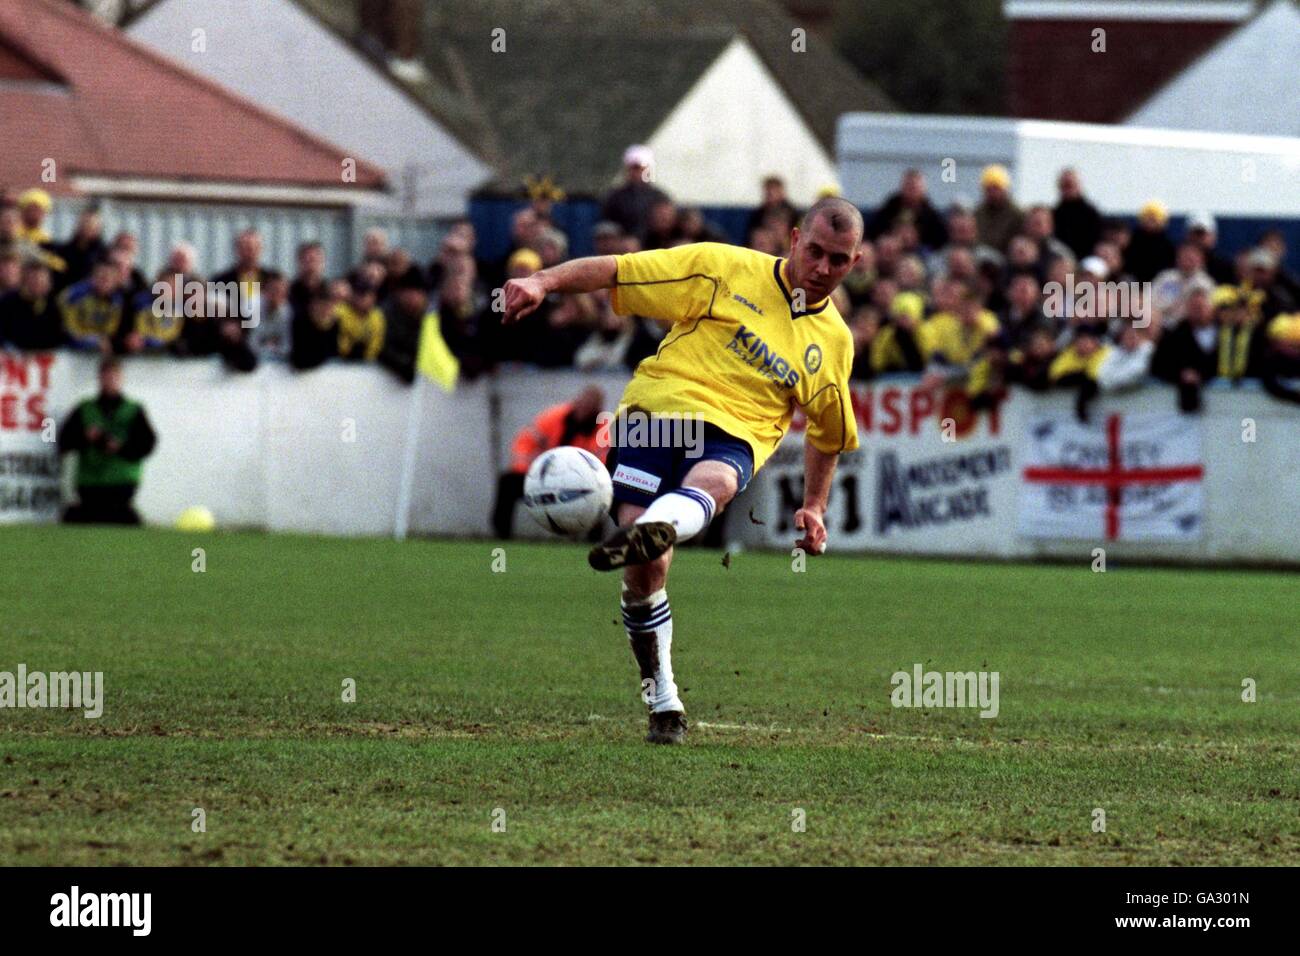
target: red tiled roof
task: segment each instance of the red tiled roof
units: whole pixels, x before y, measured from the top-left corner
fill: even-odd
[[[65,0],[0,0],[0,103],[0,184],[19,188],[40,184],[54,192],[71,193],[70,174],[302,187],[382,187],[383,171],[357,158],[355,184],[343,183],[341,175],[347,153],[130,39]],[[53,158],[58,180],[41,184],[42,162]]]

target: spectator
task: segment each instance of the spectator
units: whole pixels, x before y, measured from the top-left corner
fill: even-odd
[[[52,200],[49,193],[37,187],[24,192],[19,196],[17,204],[20,222],[16,238],[39,247],[49,246],[53,238],[45,227],[45,221],[52,208]]]
[[[591,294],[591,307],[595,315],[595,327],[574,354],[574,367],[583,372],[624,370],[631,371],[645,356],[655,353],[656,343],[636,317],[619,315],[613,310],[607,290],[599,290]]]
[[[1237,290],[1230,286],[1222,286],[1214,290],[1212,297],[1218,331],[1217,376],[1236,385],[1244,378],[1267,379],[1268,336],[1262,323],[1253,320],[1246,302]]]
[[[121,274],[120,287],[129,302],[149,286],[143,273],[138,267],[139,243],[137,237],[129,232],[123,231],[116,234],[109,247],[108,258],[117,264]]]
[[[107,257],[96,262],[88,278],[68,287],[59,294],[58,301],[66,340],[72,348],[97,350],[106,354],[112,351],[120,334],[124,334],[124,316],[127,306],[121,287],[122,274],[118,265]]]
[[[197,252],[193,245],[187,242],[182,241],[175,244],[170,251],[163,271],[167,273],[184,275],[188,279],[197,279]]]
[[[1284,267],[1287,255],[1287,246],[1285,236],[1280,229],[1268,229],[1261,235],[1258,246],[1271,254],[1277,265],[1275,280],[1285,291],[1292,302],[1300,305],[1300,278]]]
[[[527,338],[538,334],[539,322],[543,326],[553,303],[546,302],[516,327],[521,336],[510,336],[504,340],[515,352],[501,352],[502,339],[498,314],[478,305],[475,300],[472,280],[466,271],[448,274],[438,292],[437,310],[441,335],[459,364],[461,373],[468,381],[493,368],[499,358],[511,358],[517,355],[524,361],[527,357]],[[506,278],[524,278],[541,268],[541,257],[531,249],[520,249],[508,260]]]
[[[285,276],[279,272],[267,271],[261,287],[261,295],[255,323],[248,331],[247,336],[249,348],[259,360],[288,361],[292,352],[292,312],[288,302],[289,284]]]
[[[919,328],[918,342],[926,362],[926,379],[921,386],[963,382],[969,395],[977,395],[986,389],[990,381],[992,352],[1002,347],[1001,329],[995,315],[984,308],[972,283],[950,280],[956,300],[955,311],[937,313],[923,323]]]
[[[66,242],[56,247],[58,255],[66,265],[60,277],[61,287],[84,280],[89,274],[95,261],[104,257],[107,249],[102,237],[102,219],[97,206],[88,206],[80,212],[72,237]]]
[[[349,275],[349,297],[335,305],[333,310],[338,334],[338,356],[346,360],[359,361],[375,361],[383,347],[385,328],[384,316],[377,306],[376,298],[378,287],[362,267],[358,267]]]
[[[1024,219],[1023,235],[1029,238],[1034,244],[1038,256],[1036,265],[1041,275],[1046,263],[1054,258],[1076,259],[1073,249],[1054,236],[1054,215],[1052,209],[1044,205],[1036,204],[1028,209]]]
[[[1102,279],[1108,279],[1114,282],[1125,282],[1133,280],[1124,270],[1123,247],[1115,241],[1103,240],[1096,245],[1093,256],[1087,256],[1081,261],[1081,265],[1094,258],[1100,260],[1104,267],[1104,271],[1099,274]]]
[[[1062,170],[1057,183],[1059,200],[1053,212],[1053,231],[1055,236],[1070,249],[1075,259],[1080,259],[1092,253],[1100,239],[1102,218],[1096,207],[1084,197],[1078,172],[1070,167]]]
[[[1198,412],[1201,407],[1201,390],[1203,385],[1217,374],[1219,339],[1211,297],[1212,289],[1204,284],[1190,290],[1186,303],[1184,320],[1178,326],[1162,335],[1153,358],[1152,368],[1155,375],[1177,387],[1179,408],[1185,412]]]
[[[53,298],[51,273],[48,265],[38,260],[29,260],[23,265],[21,283],[17,289],[0,296],[0,347],[11,346],[20,350],[47,350],[59,347],[63,339],[62,325],[58,309]]]
[[[1023,214],[1010,197],[1011,179],[1007,169],[1000,165],[989,165],[982,171],[981,178],[982,201],[975,211],[978,241],[988,245],[1000,252],[1005,252],[1012,238],[1023,231]]]
[[[329,359],[338,357],[338,339],[337,316],[334,310],[337,299],[330,291],[327,285],[323,284],[307,294],[307,298],[301,312],[295,310],[291,336],[290,362],[295,369],[304,370],[318,367]]]
[[[1140,282],[1151,282],[1157,274],[1173,266],[1175,261],[1175,248],[1167,233],[1168,211],[1160,201],[1152,200],[1144,205],[1138,215],[1138,225],[1124,251],[1124,271]]]
[[[676,239],[690,243],[699,242],[727,242],[725,234],[714,225],[706,220],[701,210],[694,207],[687,207],[679,211],[676,227]]]
[[[787,234],[797,223],[799,216],[797,208],[787,198],[785,182],[780,176],[770,175],[764,178],[762,185],[763,196],[761,204],[751,213],[746,225],[746,235],[750,235],[757,229],[774,229],[783,234]]]
[[[653,153],[647,145],[633,145],[625,151],[623,159],[625,182],[607,196],[602,207],[601,218],[618,223],[625,233],[642,238],[646,232],[651,207],[655,202],[669,198],[664,192],[650,183],[653,173]]]
[[[1001,267],[1005,261],[1002,253],[988,245],[978,242],[978,228],[974,213],[959,204],[955,204],[949,209],[947,223],[947,244],[937,251],[931,254],[929,266],[931,272],[941,271],[953,252],[958,249],[964,249],[970,253],[976,264],[986,261],[991,261]]]
[[[1027,346],[1030,337],[1037,332],[1044,331],[1054,337],[1057,330],[1054,322],[1048,319],[1042,307],[1041,286],[1034,272],[1022,271],[1013,274],[1008,287],[1008,303],[999,318],[999,324],[1006,334],[1009,346],[1014,348]]]
[[[183,332],[186,321],[186,278],[184,272],[163,270],[158,276],[153,288],[139,292],[130,301],[129,315],[132,328],[126,337],[124,351],[135,353],[143,351],[166,351],[175,349]]]
[[[1121,320],[1117,325],[1115,345],[1104,352],[1097,368],[1097,382],[1100,392],[1113,392],[1131,389],[1142,385],[1149,377],[1155,346],[1151,326],[1139,327],[1131,320]]]
[[[263,242],[259,233],[253,229],[246,229],[237,236],[234,242],[235,263],[215,276],[212,281],[227,288],[225,316],[250,318],[254,307],[253,301],[266,277],[268,271],[262,264]]]
[[[1055,336],[1045,328],[1040,327],[1032,329],[1020,348],[1012,348],[1009,354],[1006,377],[1008,382],[1020,384],[1032,390],[1039,391],[1046,391],[1051,386],[1050,375],[1051,367],[1056,355]]]
[[[593,230],[594,255],[617,255],[623,253],[622,242],[624,235],[622,228],[616,223],[606,220],[602,220],[596,224]]]
[[[433,331],[435,335],[437,316],[429,311],[429,293],[418,270],[405,270],[395,281],[393,293],[384,310],[385,333],[381,350],[378,357],[379,362],[408,384],[414,381],[421,336],[427,317],[435,321]]]
[[[555,227],[546,227],[540,234],[536,251],[540,255],[544,268],[549,268],[562,262],[568,258],[568,240],[564,233]]]
[[[1279,278],[1279,263],[1273,252],[1261,247],[1253,250],[1247,255],[1245,262],[1248,271],[1241,285],[1252,307],[1252,313],[1256,320],[1269,320],[1280,314],[1295,311],[1298,307]]]
[[[298,272],[289,288],[289,301],[293,314],[295,323],[309,322],[307,313],[310,300],[319,293],[324,291],[326,283],[325,275],[326,259],[324,247],[318,241],[310,241],[299,244],[296,254]]]
[[[382,229],[375,227],[367,230],[363,237],[363,251],[362,258],[363,262],[376,262],[382,264],[386,261],[390,251],[389,240],[386,232]]]
[[[57,438],[59,454],[77,452],[76,482],[78,503],[66,509],[64,520],[70,523],[106,523],[138,525],[141,520],[131,504],[141,479],[143,461],[156,447],[156,436],[142,405],[125,397],[122,392],[123,374],[119,359],[109,357],[101,360],[99,374],[100,391],[96,397],[82,402],[71,414],[60,429]]]
[[[1187,295],[1193,287],[1212,285],[1212,280],[1204,269],[1204,254],[1201,246],[1189,240],[1177,248],[1174,268],[1164,270],[1155,277],[1152,286],[1155,314],[1161,317],[1163,327],[1171,327],[1180,322],[1184,315]]]
[[[1287,315],[1281,315],[1271,320],[1266,327],[1262,375],[1264,388],[1274,397],[1300,405],[1300,391],[1285,383],[1300,379],[1300,313]]]
[[[1048,372],[1049,383],[1055,387],[1068,387],[1077,388],[1075,407],[1077,417],[1084,422],[1088,422],[1090,405],[1099,392],[1098,378],[1101,366],[1108,360],[1110,348],[1104,341],[1104,324],[1086,324],[1075,327],[1071,342],[1053,360]]]
[[[508,539],[512,537],[514,509],[523,494],[524,480],[531,465],[542,452],[564,445],[571,445],[588,451],[603,461],[608,451],[607,429],[600,424],[599,417],[604,405],[604,394],[597,386],[587,386],[571,401],[551,406],[540,413],[532,422],[517,433],[512,444],[510,469],[499,477],[492,522],[497,538]]]
[[[914,224],[919,243],[930,250],[938,250],[948,242],[948,234],[942,218],[929,201],[927,184],[923,173],[913,168],[905,171],[901,179],[899,190],[888,197],[871,218],[867,230],[867,237],[873,240],[886,233],[891,232],[900,220]]]
[[[1192,213],[1187,220],[1187,236],[1185,241],[1196,245],[1202,252],[1205,270],[1217,285],[1232,285],[1235,280],[1234,266],[1231,260],[1219,254],[1216,248],[1217,242],[1217,224],[1212,214],[1203,211]]]
[[[850,372],[850,381],[866,381],[875,378],[877,373],[871,363],[871,345],[881,331],[882,324],[880,311],[873,305],[867,303],[854,308],[848,321],[853,340],[854,356]]]

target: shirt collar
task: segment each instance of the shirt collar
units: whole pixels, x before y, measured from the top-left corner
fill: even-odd
[[[782,266],[787,260],[783,258],[778,258],[774,261],[773,272],[774,278],[789,306],[792,319],[807,315],[817,314],[825,310],[831,300],[827,297],[814,307],[801,310],[795,310],[792,295],[782,275]]]

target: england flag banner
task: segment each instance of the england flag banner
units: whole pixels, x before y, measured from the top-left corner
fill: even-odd
[[[1019,533],[1028,538],[1128,541],[1192,541],[1202,536],[1204,479],[1199,417],[1172,412],[1149,414],[1112,414],[1086,424],[1071,416],[1059,415],[1030,419],[1025,430],[1018,512]]]

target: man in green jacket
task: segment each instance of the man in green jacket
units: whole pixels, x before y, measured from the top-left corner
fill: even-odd
[[[58,434],[59,453],[78,452],[76,483],[79,503],[66,509],[64,520],[71,523],[103,523],[139,525],[140,518],[131,503],[140,482],[143,460],[155,449],[156,436],[141,405],[122,395],[123,372],[119,360],[110,357],[101,361],[99,373],[100,394],[80,404],[65,421]]]

